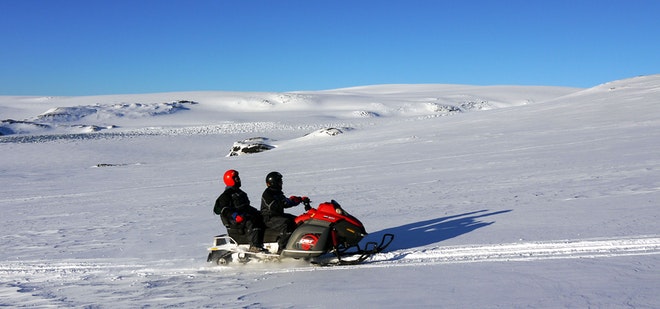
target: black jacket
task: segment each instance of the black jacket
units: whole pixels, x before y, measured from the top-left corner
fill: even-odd
[[[285,208],[289,208],[297,205],[297,204],[288,199],[280,189],[276,189],[272,187],[267,187],[264,191],[262,195],[261,204],[261,214],[265,221],[272,217],[283,216]]]
[[[242,215],[246,214],[251,213],[250,206],[250,202],[248,197],[246,193],[240,189],[235,187],[226,187],[225,191],[217,198],[214,207],[214,213],[223,217],[223,221],[231,219],[231,215],[236,212]]]

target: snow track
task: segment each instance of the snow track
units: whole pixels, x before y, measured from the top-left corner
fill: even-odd
[[[430,249],[414,250],[401,250],[376,254],[362,264],[331,267],[328,269],[365,267],[417,266],[426,265],[464,263],[521,261],[532,261],[556,259],[603,258],[611,257],[660,254],[660,236],[647,235],[624,238],[606,238],[518,243],[486,245],[443,246]],[[154,261],[153,265],[144,261],[133,263],[129,259],[120,264],[116,264],[110,261],[77,261],[50,263],[24,261],[20,262],[0,262],[0,278],[8,279],[14,276],[76,277],[106,271],[139,273],[143,270],[150,269],[150,273],[186,272],[207,271],[207,267],[188,269],[176,261]],[[285,260],[281,263],[258,263],[260,266],[252,267],[243,265],[221,266],[208,266],[212,269],[240,268],[241,271],[250,270],[284,272],[310,270],[319,268],[306,263],[301,268],[299,261]]]
[[[621,256],[660,254],[660,237],[654,236],[639,236],[632,238],[605,238],[591,239],[502,244],[488,245],[476,245],[441,247],[423,250],[399,251],[379,254],[368,261],[366,265],[401,266],[458,263],[489,262],[516,261],[529,261],[551,259],[591,258]]]
[[[660,254],[660,237],[653,235],[620,238],[606,238],[517,243],[486,245],[445,246],[430,249],[416,250],[401,250],[377,254],[367,260],[363,264],[327,267],[331,269],[373,268],[390,267],[409,267],[431,265],[466,263],[501,262],[536,261],[556,259],[606,258],[611,257]],[[269,273],[305,271],[320,269],[317,267],[297,267],[273,270]]]
[[[606,238],[516,243],[485,245],[444,246],[430,249],[416,250],[400,250],[392,252],[382,253],[375,255],[360,265],[330,267],[334,269],[347,269],[359,267],[368,268],[393,267],[404,267],[464,263],[534,261],[557,259],[601,258],[623,256],[648,255],[660,254],[660,237],[652,235],[621,238]],[[308,271],[310,268],[297,268],[295,269],[282,269],[274,272]]]
[[[266,274],[280,274],[300,272],[348,270],[359,268],[415,267],[421,266],[466,263],[532,261],[558,259],[601,258],[660,254],[660,237],[655,235],[621,238],[607,238],[484,245],[444,246],[430,249],[404,250],[377,254],[362,264],[349,266],[319,267],[297,260],[285,260],[280,263],[257,263],[244,265],[216,266],[192,260],[175,260],[147,261],[136,259],[105,259],[85,261],[75,260],[63,260],[53,263],[41,261],[2,261],[0,265],[0,298],[8,301],[0,302],[0,306],[84,306],[93,304],[99,295],[111,296],[115,304],[131,306],[158,291],[164,302],[170,304],[182,293],[191,293],[195,295],[205,295],[209,284],[217,285],[218,293],[216,300],[194,299],[174,303],[181,306],[196,305],[203,300],[221,306],[234,307],[243,305],[241,298],[234,298],[230,295],[244,293],[248,282],[255,276],[260,277]]]

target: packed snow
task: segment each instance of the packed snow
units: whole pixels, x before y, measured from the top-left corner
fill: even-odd
[[[254,308],[499,308],[532,307],[660,308],[660,248],[660,74],[615,81],[588,89],[537,86],[379,85],[320,91],[280,93],[196,92],[70,97],[0,96],[0,209],[0,307],[91,307],[96,308],[175,307]],[[213,236],[226,232],[211,207],[224,188],[220,176],[228,169],[237,169],[254,206],[258,207],[266,173],[274,170],[283,173],[285,194],[309,196],[315,204],[334,199],[364,223],[369,234],[363,242],[377,240],[388,232],[396,236],[388,249],[355,266],[319,267],[297,259],[218,266],[205,262]],[[259,151],[241,151],[257,142]],[[293,214],[303,213],[302,207],[288,209]]]

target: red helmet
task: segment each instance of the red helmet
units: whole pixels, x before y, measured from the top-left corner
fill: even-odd
[[[240,180],[238,171],[232,169],[225,171],[223,178],[225,185],[230,186],[236,186],[240,187]]]

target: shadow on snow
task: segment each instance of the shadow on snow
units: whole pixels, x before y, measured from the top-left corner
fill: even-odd
[[[505,210],[493,212],[488,212],[488,210],[480,210],[472,212],[417,222],[383,230],[369,234],[366,238],[370,241],[378,241],[387,233],[394,234],[395,237],[392,243],[387,249],[387,251],[407,249],[424,246],[450,239],[483,227],[493,224],[494,222],[485,222],[478,219],[505,213],[513,210]]]

